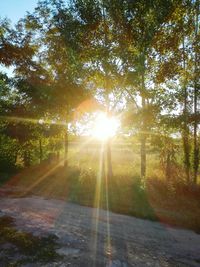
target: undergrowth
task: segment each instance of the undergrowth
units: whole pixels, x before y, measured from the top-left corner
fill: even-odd
[[[106,186],[105,178],[98,181],[99,178],[93,170],[84,171],[80,171],[78,176],[72,176],[69,182],[69,186],[68,199],[79,204],[94,207],[99,207],[105,209],[110,208],[108,209],[114,212],[134,216],[145,219],[158,220],[166,224],[176,226],[187,228],[194,230],[198,233],[200,233],[200,186],[189,186],[180,181],[176,181],[168,182],[162,179],[154,178],[147,178],[144,184],[138,177],[122,175],[116,175],[109,179]]]
[[[141,218],[153,220],[158,220],[166,224],[187,228],[200,232],[200,185],[194,187],[186,185],[180,175],[168,181],[163,178],[152,176],[143,181],[141,181],[138,175],[133,176],[129,173],[118,173],[114,170],[114,176],[106,182],[105,178],[101,177],[97,169],[82,167],[62,167],[61,165],[49,164],[41,164],[41,165],[29,168],[9,180],[8,185],[15,185],[22,188],[24,194],[20,195],[17,193],[12,195],[16,196],[39,195],[43,197],[60,199],[91,207],[98,207],[118,213],[135,216]]]

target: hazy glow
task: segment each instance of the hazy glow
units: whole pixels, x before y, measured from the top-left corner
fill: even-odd
[[[39,119],[38,123],[40,124],[44,124],[44,120],[43,119]]]
[[[119,120],[116,119],[118,118],[110,117],[106,117],[108,116],[104,113],[99,113],[95,121],[93,130],[92,131],[92,136],[101,140],[105,140],[110,137],[113,137],[116,133],[119,126]]]

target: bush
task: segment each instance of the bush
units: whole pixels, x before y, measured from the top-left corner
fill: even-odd
[[[17,145],[16,141],[11,139],[10,138],[3,135],[0,135],[0,148],[1,146],[0,153],[0,171],[9,173],[13,171],[16,167],[15,165],[16,161],[16,157]],[[15,153],[12,152],[14,151]]]
[[[96,181],[96,176],[94,172],[90,169],[82,170],[78,170],[72,172],[75,174],[69,176],[69,198],[71,201],[79,203],[84,205],[93,206],[94,202],[94,198]]]

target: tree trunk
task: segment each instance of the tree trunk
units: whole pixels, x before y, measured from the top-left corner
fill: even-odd
[[[146,138],[144,134],[142,134],[141,141],[141,152],[140,150],[141,158],[141,178],[145,178],[146,176]]]
[[[14,163],[15,163],[15,166],[17,164],[18,152],[18,150],[16,150]]]
[[[195,184],[197,184],[197,176],[198,172],[199,160],[199,147],[197,139],[197,125],[195,122],[194,127],[194,144],[193,159],[193,169],[194,173],[193,182]]]
[[[39,139],[39,155],[40,163],[41,163],[43,159],[43,154],[42,145],[42,141],[43,140]]]
[[[30,167],[30,152],[27,148],[24,152],[24,167]]]
[[[166,161],[165,176],[167,182],[169,182],[171,179],[171,171],[170,164],[171,166],[170,157],[170,152],[169,151],[167,152]]]
[[[107,156],[106,154],[107,164],[107,176],[108,178],[112,178],[113,174],[112,166],[111,153],[111,141],[109,137],[106,144],[106,150]]]
[[[188,95],[186,83],[186,78],[184,77],[183,86],[184,101],[183,114],[184,119],[183,124],[183,140],[184,158],[184,163],[186,176],[186,180],[189,185],[190,181],[190,153],[189,136],[188,117]],[[186,73],[186,69],[185,52],[185,40],[183,35],[183,63],[184,75],[185,77]]]
[[[194,124],[193,141],[194,139],[193,148],[193,183],[196,184],[197,184],[197,179],[199,160],[199,149],[197,137],[198,128],[197,117],[197,111],[198,113],[197,107],[198,89],[198,69],[197,65],[198,59],[197,47],[198,29],[198,25],[199,7],[199,0],[197,0],[195,4],[196,4],[195,9],[196,7],[196,12],[195,31],[195,60],[194,65],[195,63],[194,76]]]
[[[143,114],[142,121],[141,144],[141,152],[140,150],[141,156],[141,177],[143,180],[146,176],[146,127],[145,110],[146,106],[145,91],[145,57],[143,54],[143,65],[142,82],[142,110]]]
[[[67,167],[68,165],[68,124],[65,131],[64,140],[64,166]]]
[[[187,184],[191,183],[190,182],[190,148],[188,135],[189,135],[188,131],[187,126],[184,126],[183,140],[184,156],[184,163],[186,176]]]

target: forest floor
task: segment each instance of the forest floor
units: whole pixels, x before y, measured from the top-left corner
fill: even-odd
[[[43,266],[50,266],[93,267],[91,266],[122,267],[135,266],[140,267],[145,266],[160,267],[175,266],[179,267],[194,266],[200,266],[200,236],[192,231],[170,227],[160,223],[117,214],[93,208],[85,207],[60,200],[38,196],[12,197],[7,196],[3,187],[0,191],[0,218],[13,218],[15,233],[32,233],[29,241],[27,236],[23,234],[23,240],[20,239],[18,234],[18,242],[14,242],[10,231],[6,228],[6,238],[2,240],[2,232],[0,239],[0,266],[22,266],[26,267]],[[34,251],[34,247],[30,240],[37,241],[34,237],[53,237],[55,241],[54,248],[57,256],[52,258],[53,252],[49,252],[50,259],[49,261],[45,258],[33,258]],[[24,245],[26,237],[28,242],[29,246],[33,246],[31,253],[27,254],[28,246]],[[23,250],[18,247],[23,245]],[[38,240],[38,247],[40,243]]]

